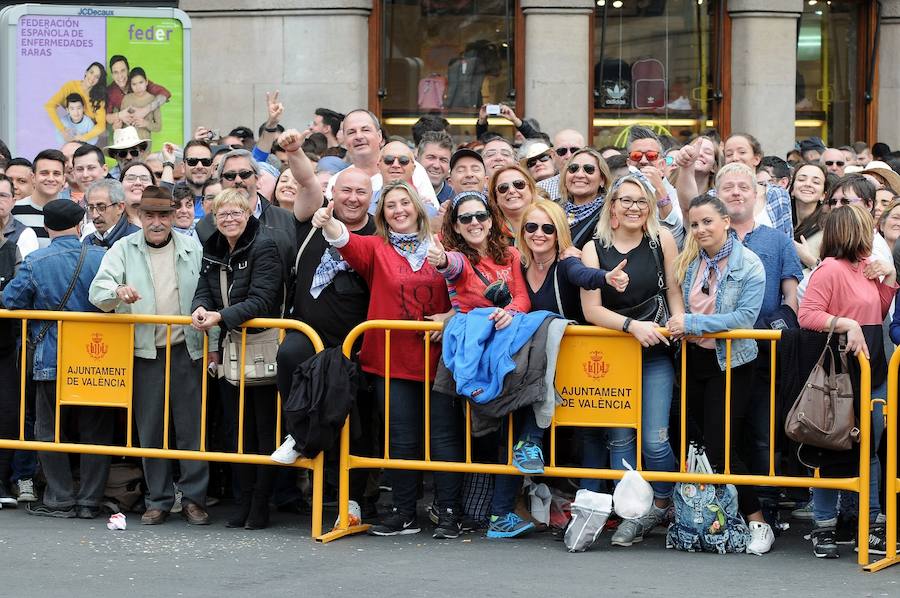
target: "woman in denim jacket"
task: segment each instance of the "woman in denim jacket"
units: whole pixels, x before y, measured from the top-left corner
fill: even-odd
[[[725,459],[725,424],[726,340],[695,338],[702,334],[753,328],[761,307],[765,285],[765,271],[758,257],[742,245],[731,228],[727,208],[722,201],[707,194],[691,200],[688,213],[690,235],[676,265],[676,276],[682,287],[685,309],[684,315],[673,315],[666,326],[674,338],[688,337],[683,349],[688,351],[687,388],[687,408],[692,427],[691,436],[702,438],[711,464],[716,471],[722,472]],[[749,445],[742,436],[750,397],[748,390],[752,382],[753,362],[757,355],[757,343],[750,338],[731,341],[731,417],[730,464],[732,473],[749,473],[746,463]],[[752,538],[747,548],[749,553],[764,554],[770,550],[774,537],[771,527],[765,523],[754,487],[739,487],[739,508],[748,519]]]

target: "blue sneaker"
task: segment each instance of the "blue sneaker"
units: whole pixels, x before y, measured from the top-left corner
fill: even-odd
[[[513,453],[513,465],[522,473],[534,475],[539,475],[544,473],[544,462],[541,447],[534,443],[520,441],[514,446]]]
[[[524,520],[514,513],[510,512],[503,516],[491,515],[489,526],[486,534],[488,538],[512,538],[527,534],[535,528],[534,524]]]

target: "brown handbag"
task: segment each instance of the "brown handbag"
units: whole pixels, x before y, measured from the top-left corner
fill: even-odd
[[[837,318],[833,319],[825,347],[788,415],[785,424],[785,434],[793,441],[820,448],[834,450],[849,450],[855,442],[859,442],[859,433],[854,412],[854,399],[850,376],[847,372],[847,359],[845,351],[839,351],[842,373],[835,373],[835,356],[830,344]],[[826,353],[830,354],[830,363],[828,368],[823,367]]]

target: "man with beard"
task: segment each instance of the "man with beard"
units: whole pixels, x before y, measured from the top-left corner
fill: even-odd
[[[202,205],[202,191],[204,186],[210,179],[212,175],[212,153],[209,143],[204,140],[192,139],[184,146],[185,182],[193,194],[195,218],[203,218],[205,214]]]

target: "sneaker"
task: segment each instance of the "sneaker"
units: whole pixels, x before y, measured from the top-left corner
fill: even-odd
[[[287,435],[285,440],[270,456],[271,460],[277,463],[289,465],[294,463],[301,455],[298,451],[294,450],[296,445],[295,441],[291,435]]]
[[[666,514],[666,510],[653,505],[649,513],[640,518],[632,519],[625,519],[621,521],[612,537],[611,541],[612,545],[627,547],[642,541],[644,536],[654,528],[662,523]]]
[[[817,527],[812,530],[810,537],[813,547],[814,555],[818,558],[839,558],[838,546],[836,542],[834,527]]]
[[[420,527],[414,514],[410,515],[405,515],[395,509],[378,524],[369,529],[369,534],[379,536],[389,536],[414,534],[420,532]]]
[[[38,500],[35,492],[33,480],[30,478],[24,478],[17,481],[18,491],[18,503],[29,502],[35,502]]]
[[[348,505],[348,523],[350,527],[360,525],[362,520],[360,507],[357,501],[349,500]],[[333,528],[338,528],[340,521],[340,514],[336,519]]]
[[[775,536],[771,526],[766,522],[750,521],[749,524],[751,539],[746,548],[747,553],[761,556],[770,551],[775,541]]]
[[[544,473],[544,462],[541,447],[534,443],[520,441],[514,446],[513,455],[513,465],[522,473],[534,475],[539,475]]]
[[[807,521],[812,521],[814,518],[812,501],[809,501],[802,507],[795,509],[791,512],[791,517],[795,519]]]
[[[858,531],[858,519],[854,518],[844,517],[839,516],[837,522],[835,529],[835,540],[838,545],[855,545]]]
[[[524,535],[532,531],[535,527],[533,523],[524,520],[515,513],[510,512],[503,516],[491,515],[490,520],[486,536],[489,538],[512,538]]]
[[[7,488],[6,484],[2,481],[0,481],[0,508],[1,510],[4,506],[14,508],[16,507],[18,503],[16,499],[11,495]]]
[[[84,519],[93,519],[97,517],[100,513],[101,509],[98,507],[93,507],[81,505],[75,506],[75,513],[77,518]]]
[[[74,507],[53,507],[43,504],[45,503],[35,501],[33,502],[28,502],[25,507],[26,511],[29,515],[58,518],[76,518],[76,512]]]
[[[433,503],[427,505],[425,510],[431,522],[435,525],[438,525],[440,516],[437,506]]]
[[[175,495],[174,503],[169,512],[173,514],[181,513],[183,508],[182,504],[183,494],[181,490],[176,490]]]
[[[868,542],[870,554],[879,555],[886,555],[887,540],[886,539],[886,528],[881,525],[871,525],[870,528]],[[853,549],[858,552],[858,546]],[[898,550],[900,550],[900,544],[898,544]]]
[[[459,516],[453,510],[448,508],[439,513],[438,521],[433,533],[433,538],[438,539],[455,539],[461,534],[461,525]]]

